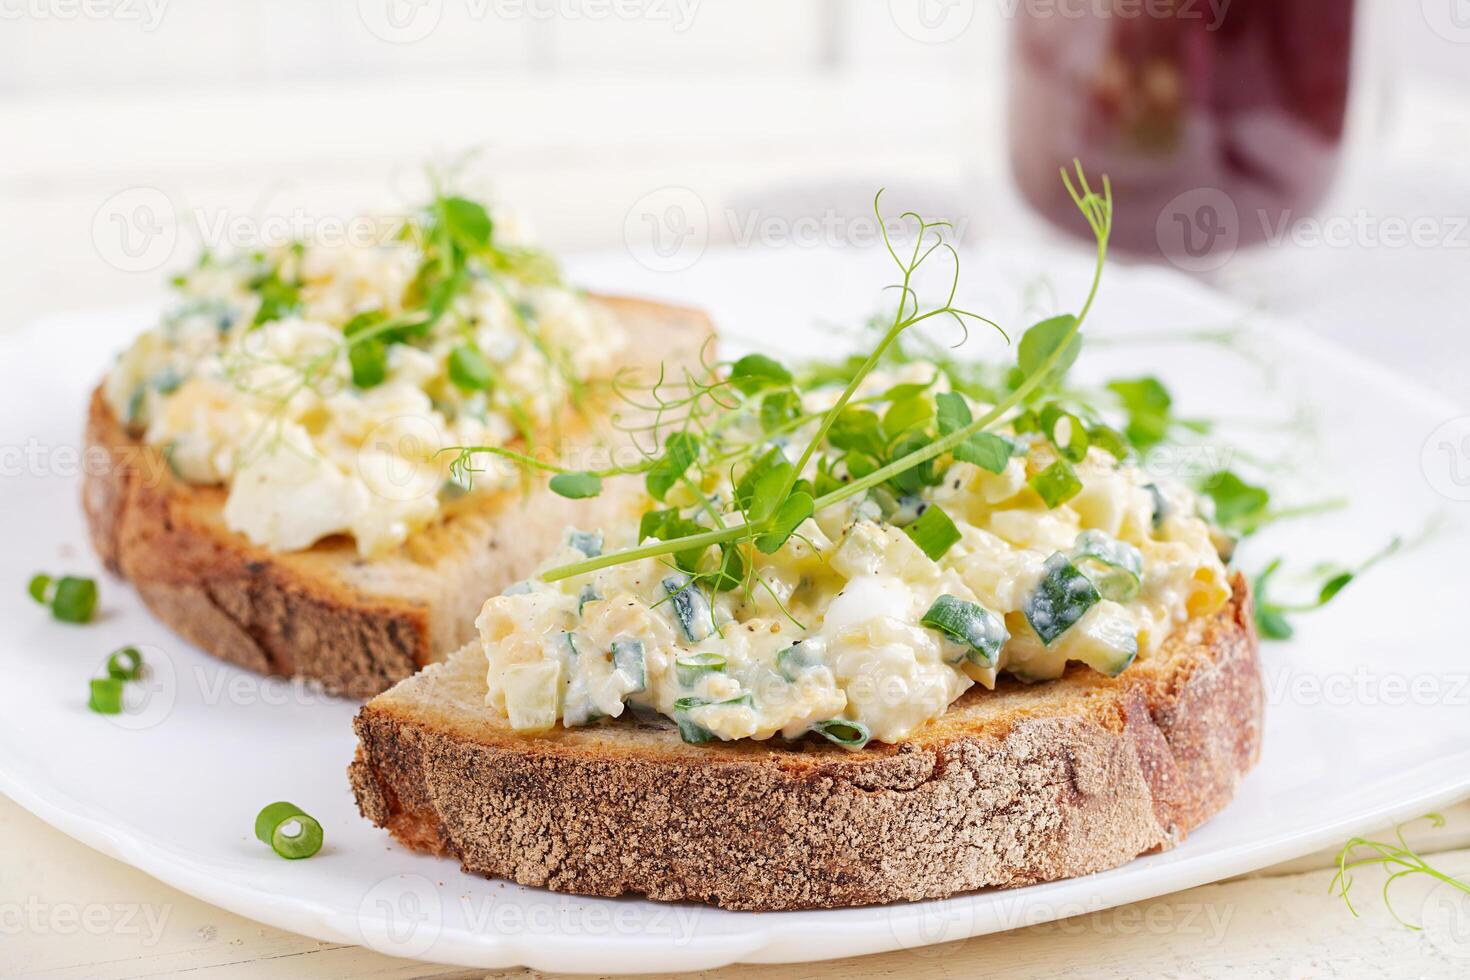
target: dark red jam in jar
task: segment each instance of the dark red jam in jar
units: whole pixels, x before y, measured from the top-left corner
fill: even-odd
[[[1012,169],[1022,194],[1048,220],[1069,232],[1086,233],[1057,171],[1079,158],[1090,175],[1109,174],[1115,197],[1114,245],[1133,254],[1165,257],[1185,267],[1210,268],[1210,255],[1267,239],[1320,204],[1338,164],[1348,99],[1354,13],[1352,0],[1018,0],[1012,43],[1009,120]]]

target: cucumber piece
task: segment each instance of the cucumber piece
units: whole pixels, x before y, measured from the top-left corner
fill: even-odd
[[[1141,586],[1143,559],[1141,552],[1131,544],[1116,539],[1099,530],[1091,529],[1081,532],[1077,537],[1070,556],[1074,566],[1091,580],[1103,598],[1119,602],[1127,602],[1136,597]]]
[[[666,577],[661,584],[672,608],[674,618],[687,642],[699,642],[708,637],[713,629],[713,615],[708,599],[686,574]]]
[[[573,528],[567,528],[565,545],[581,552],[588,558],[598,557],[603,553],[604,535],[600,530],[588,532]]]
[[[516,665],[505,669],[503,684],[507,714],[512,728],[518,731],[544,731],[553,728],[557,719],[561,666],[555,661],[544,660],[536,662]]]
[[[603,598],[596,590],[592,583],[585,584],[579,593],[578,602],[578,615],[582,617],[585,607],[588,602],[600,600]]]
[[[941,633],[954,642],[966,648],[966,658],[983,667],[994,667],[1001,649],[1010,637],[1001,617],[979,605],[948,594],[938,596],[919,622]]]
[[[1136,633],[1126,621],[1108,619],[1102,622],[1090,623],[1086,633],[1075,634],[1067,642],[1067,654],[1070,659],[1078,660],[1098,672],[1110,677],[1118,676],[1132,664],[1138,655],[1138,643]]]
[[[1089,609],[1103,598],[1092,581],[1072,564],[1062,552],[1056,552],[1043,565],[1043,577],[1027,603],[1025,613],[1027,620],[1044,644],[1049,647],[1062,635],[1082,618]]]
[[[1169,506],[1167,500],[1159,487],[1154,483],[1144,484],[1143,489],[1150,494],[1152,502],[1152,513],[1151,522],[1154,529],[1158,530],[1169,515]]]
[[[820,665],[820,660],[815,656],[798,641],[798,642],[778,652],[776,658],[777,669],[786,681],[794,683],[803,671]]]
[[[645,650],[642,642],[635,639],[619,639],[612,642],[612,658],[615,669],[624,674],[632,685],[628,693],[641,693],[646,690],[647,680],[645,656]]]

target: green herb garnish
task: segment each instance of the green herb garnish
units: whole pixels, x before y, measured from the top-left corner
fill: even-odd
[[[1433,867],[1407,844],[1403,831],[1406,823],[1395,827],[1395,840],[1386,842],[1357,837],[1350,838],[1337,855],[1337,871],[1329,883],[1329,891],[1339,894],[1355,918],[1359,914],[1350,897],[1354,870],[1369,865],[1379,865],[1389,874],[1381,892],[1385,906],[1398,924],[1417,932],[1423,927],[1405,921],[1392,906],[1389,888],[1400,878],[1416,875],[1427,876],[1466,894],[1470,894],[1470,881],[1449,875]],[[1431,813],[1417,819],[1428,821],[1435,829],[1444,826],[1444,817],[1437,813]],[[1355,856],[1360,852],[1367,852],[1364,857]]]
[[[77,624],[85,624],[93,618],[99,593],[94,579],[67,575],[57,579],[40,572],[28,581],[27,592],[35,601],[50,608],[53,617],[59,621]]]
[[[976,603],[960,599],[945,593],[937,598],[920,620],[920,624],[937,630],[953,641],[966,648],[966,658],[983,667],[994,667],[1001,649],[1010,637],[1002,618]]]
[[[961,540],[961,533],[946,512],[936,504],[930,504],[918,518],[904,528],[905,534],[932,560],[937,562],[955,544]]]
[[[124,681],[111,676],[102,678],[95,678],[90,681],[90,693],[88,707],[95,713],[109,715],[121,714],[123,707]]]
[[[1055,508],[1075,497],[1082,489],[1082,482],[1067,459],[1057,459],[1044,469],[1030,477],[1028,482],[1049,508]]]
[[[316,854],[322,846],[324,837],[321,825],[298,807],[288,802],[275,802],[262,809],[255,820],[255,834],[259,840],[268,845],[281,857],[291,860],[308,858]]]
[[[871,733],[867,726],[861,722],[844,719],[831,719],[815,723],[811,730],[846,749],[855,750],[863,748],[871,738]]]
[[[991,430],[1011,420],[1015,413],[1042,402],[1065,375],[1081,348],[1081,329],[1098,292],[1111,228],[1112,200],[1106,177],[1100,194],[1092,190],[1079,167],[1061,178],[1096,238],[1096,263],[1089,291],[1077,313],[1044,319],[1023,333],[1017,348],[1017,363],[1003,390],[990,389],[947,358],[942,369],[955,387],[994,404],[976,419],[959,396],[929,393],[930,384],[901,384],[877,398],[857,397],[858,388],[873,371],[891,359],[904,333],[931,320],[947,319],[964,330],[973,321],[1001,329],[989,319],[956,305],[960,258],[944,236],[949,226],[904,214],[918,228],[912,251],[901,255],[887,235],[879,194],[873,201],[888,252],[899,272],[897,308],[870,352],[817,379],[843,381],[843,389],[825,412],[803,412],[799,385],[810,382],[768,355],[749,355],[722,369],[708,364],[673,381],[665,377],[635,396],[627,386],[619,389],[632,407],[651,416],[656,449],[638,464],[586,473],[599,478],[642,473],[649,493],[662,506],[643,519],[639,545],[546,570],[540,576],[548,583],[640,559],[669,556],[694,582],[719,591],[743,585],[750,592],[760,585],[751,553],[778,550],[808,517],[880,487],[901,498],[938,481],[942,459],[970,462],[996,473],[1004,469],[1014,451],[1011,442]],[[945,302],[925,308],[915,286],[917,270],[938,251],[955,263]],[[731,474],[739,520],[720,514],[703,489],[715,474]],[[489,447],[458,447],[457,468],[471,472],[473,454],[488,451],[555,474],[567,472],[527,456]],[[1038,492],[1060,503],[1073,493],[1069,467],[1043,480]],[[791,460],[767,441],[805,426],[813,432]],[[758,421],[761,442],[742,441],[740,420]],[[677,611],[686,589],[682,586],[669,593]],[[937,549],[945,536],[941,527],[932,546]],[[589,480],[574,489],[593,491]],[[885,403],[881,414],[868,406]]]
[[[119,649],[109,656],[106,667],[107,674],[111,678],[123,681],[139,680],[142,676],[143,670],[143,659],[141,653],[134,647],[129,646]]]
[[[1384,548],[1353,568],[1329,565],[1317,568],[1317,575],[1321,580],[1312,599],[1298,602],[1283,602],[1273,598],[1273,579],[1283,563],[1281,558],[1275,559],[1253,578],[1252,591],[1255,604],[1255,622],[1261,635],[1272,640],[1289,640],[1295,632],[1287,616],[1315,611],[1327,605],[1356,578],[1401,548],[1401,538],[1395,537]]]
[[[1050,646],[1064,633],[1074,625],[1102,598],[1096,586],[1061,553],[1055,553],[1044,564],[1044,576],[1028,602],[1025,612],[1028,621],[1045,645]]]

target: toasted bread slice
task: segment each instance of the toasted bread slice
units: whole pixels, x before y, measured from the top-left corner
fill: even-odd
[[[254,545],[224,525],[224,488],[193,486],[174,478],[160,452],[131,438],[98,391],[93,394],[86,431],[89,459],[105,449],[111,465],[89,467],[83,486],[83,503],[92,541],[108,569],[129,580],[151,610],[183,637],[216,656],[260,672],[313,679],[332,691],[362,698],[379,692],[467,642],[474,634],[473,620],[485,598],[532,573],[570,523],[590,529],[612,522],[629,506],[631,494],[614,487],[596,499],[570,502],[544,490],[488,494],[454,510],[390,556],[365,561],[347,537],[328,539],[303,552],[279,553]],[[713,332],[707,318],[699,311],[632,299],[596,297],[612,310],[629,334],[628,367],[689,362]]]
[[[1214,616],[1194,620],[1115,679],[1075,664],[1062,679],[1029,686],[1005,679],[994,692],[975,687],[911,742],[850,752],[818,741],[684,744],[672,724],[621,722],[520,737],[486,712],[484,653],[474,644],[367,703],[354,720],[360,746],[348,774],[362,814],[409,847],[458,858],[464,870],[557,890],[599,896],[639,893],[658,900],[693,900],[745,911],[835,907],[943,897],[979,888],[1017,886],[1107,870],[1151,850],[1167,849],[1226,804],[1260,752],[1264,702],[1248,588],[1237,575],[1230,604]]]

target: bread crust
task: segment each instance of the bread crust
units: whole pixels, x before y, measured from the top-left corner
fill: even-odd
[[[1248,587],[1237,575],[1232,600],[1219,614],[1188,624],[1158,651],[1111,680],[1077,664],[1060,680],[1029,686],[1006,680],[993,692],[973,689],[910,742],[851,753],[823,743],[736,742],[688,746],[669,728],[630,724],[558,730],[539,738],[523,738],[497,725],[482,708],[484,659],[471,648],[366,704],[354,721],[360,745],[348,776],[362,814],[410,848],[455,857],[465,871],[585,895],[641,894],[657,900],[705,902],[743,911],[850,906],[938,898],[985,887],[1013,887],[1106,870],[1147,852],[1171,848],[1227,803],[1260,754],[1264,701]]]
[[[183,638],[222,659],[259,672],[314,680],[330,691],[358,698],[376,694],[465,643],[473,634],[473,619],[485,597],[530,574],[568,523],[591,527],[620,516],[629,501],[614,490],[593,501],[571,502],[547,493],[508,492],[479,498],[414,537],[394,555],[370,561],[359,558],[350,539],[330,538],[303,552],[277,553],[255,545],[223,524],[224,489],[191,485],[174,477],[160,451],[132,437],[111,410],[98,387],[90,402],[85,434],[88,458],[104,452],[108,466],[89,466],[82,485],[82,502],[92,544],[108,569],[130,581],[148,608]],[[660,355],[687,360],[712,334],[711,324],[701,311],[633,299],[598,296],[629,329],[632,365],[656,363]]]

